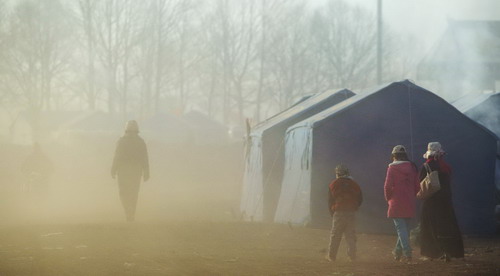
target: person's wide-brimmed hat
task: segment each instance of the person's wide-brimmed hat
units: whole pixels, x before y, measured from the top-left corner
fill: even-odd
[[[446,153],[442,148],[441,144],[438,142],[432,142],[428,143],[427,151],[424,153],[423,157],[426,159],[432,156],[437,157],[439,157],[445,154]]]

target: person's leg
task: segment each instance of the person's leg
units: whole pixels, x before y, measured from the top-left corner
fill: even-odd
[[[397,253],[398,248],[402,248],[402,252],[405,257],[410,258],[412,257],[412,250],[410,244],[409,237],[409,233],[408,229],[409,219],[401,218],[393,218],[393,219],[398,237],[398,242],[396,246],[395,251]]]
[[[345,219],[343,215],[339,212],[336,212],[333,216],[333,220],[331,232],[330,237],[329,251],[327,256],[331,261],[335,261],[338,249],[345,227]]]
[[[410,239],[410,223],[411,219],[409,218],[404,218],[406,233],[403,240],[402,238],[402,245],[401,243],[403,250],[403,254],[407,257],[411,258],[412,256],[412,249]]]
[[[402,249],[401,240],[398,235],[395,247],[392,253],[394,257],[395,260],[398,261],[400,260],[402,253],[403,250]]]
[[[127,173],[119,174],[118,176],[120,199],[125,212],[126,218],[128,222],[134,221],[139,188],[140,182],[135,175],[129,172]]]
[[[129,197],[129,215],[130,221],[134,221],[135,219],[136,208],[137,204],[139,191],[140,183],[138,182],[134,183],[133,184],[129,192],[130,192]]]
[[[119,190],[120,200],[122,204],[126,217],[126,221],[131,221],[130,212],[131,214],[130,208],[131,204],[130,203],[130,184],[125,181],[120,181],[119,184]]]
[[[396,243],[394,248],[392,252],[393,255],[395,260],[399,261],[401,257],[402,253],[402,245],[401,243],[400,234],[398,230],[398,227],[400,223],[399,218],[393,218],[393,223],[394,223],[397,235]]]
[[[346,217],[346,225],[344,235],[347,243],[347,247],[348,247],[347,253],[351,260],[356,260],[356,252],[357,254],[356,242],[357,240],[355,230],[355,212],[353,212],[347,216]]]

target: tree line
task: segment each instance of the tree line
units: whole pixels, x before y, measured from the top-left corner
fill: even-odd
[[[0,106],[13,114],[22,110],[27,111],[34,117],[44,110],[99,110],[124,116],[131,114],[143,119],[162,112],[179,113],[192,109],[197,109],[226,124],[239,124],[249,117],[259,121],[291,105],[300,97],[330,89],[344,88],[357,89],[376,85],[376,19],[373,13],[342,0],[336,0],[314,5],[308,0],[93,0],[22,0],[11,2],[0,0]],[[412,77],[415,61],[408,49],[416,46],[409,36],[394,33],[386,26],[383,33],[383,76],[386,81]]]

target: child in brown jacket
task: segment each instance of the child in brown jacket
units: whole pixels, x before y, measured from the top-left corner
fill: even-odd
[[[329,261],[335,261],[339,245],[343,235],[344,235],[348,246],[348,255],[353,262],[356,258],[356,245],[355,222],[355,214],[362,202],[362,193],[360,187],[350,176],[348,168],[341,164],[335,168],[336,178],[329,186],[329,201],[330,213],[333,218],[328,255],[325,257]]]

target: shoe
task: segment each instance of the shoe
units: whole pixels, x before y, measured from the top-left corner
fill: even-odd
[[[325,260],[327,260],[329,262],[334,262],[335,260],[335,258],[331,258],[329,255],[325,255]]]
[[[402,257],[400,250],[399,252],[395,251],[392,251],[393,259],[397,262],[399,262],[401,258],[401,255]]]
[[[446,254],[445,253],[444,260],[446,262],[450,262],[451,260],[451,258]]]
[[[406,256],[402,256],[400,260],[402,263],[409,264],[415,264],[417,263],[413,261],[411,255],[410,257]]]
[[[445,262],[450,262],[451,260],[451,258],[446,253],[439,258],[439,259],[444,261]]]

